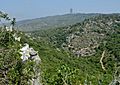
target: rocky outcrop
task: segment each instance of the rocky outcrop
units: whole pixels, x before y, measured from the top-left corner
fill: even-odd
[[[77,57],[84,56],[90,56],[94,54],[95,54],[95,50],[91,48],[87,47],[88,48],[83,48],[79,50],[75,51],[74,49],[73,52]]]
[[[33,85],[42,85],[40,81],[41,80],[40,75],[40,66],[41,60],[39,56],[37,50],[36,52],[33,48],[29,48],[29,45],[28,44],[24,44],[26,45],[21,49],[19,49],[23,52],[19,52],[22,54],[21,58],[24,63],[28,60],[30,59],[31,60],[35,62],[34,66],[33,67],[34,75],[32,79],[30,80],[29,80],[28,84]]]
[[[33,68],[33,69],[35,73],[34,77],[33,77],[31,82],[32,84],[33,85],[42,85],[40,81],[40,70],[39,66],[41,62],[41,60],[37,52],[32,48],[30,48],[30,59],[32,59],[35,63],[34,67]]]

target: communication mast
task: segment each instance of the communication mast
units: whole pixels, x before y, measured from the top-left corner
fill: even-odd
[[[73,14],[73,9],[71,7],[70,12],[70,14]]]

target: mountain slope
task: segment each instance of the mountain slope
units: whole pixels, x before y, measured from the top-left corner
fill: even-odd
[[[42,18],[33,19],[29,20],[25,20],[17,22],[16,25],[17,26],[19,30],[24,31],[33,31],[43,29],[53,28],[58,27],[63,27],[69,25],[70,25],[83,21],[85,19],[99,15],[100,14],[93,14],[95,13],[91,14],[84,14],[79,13],[75,14],[66,14],[64,15],[50,16]]]
[[[48,44],[52,44],[52,47],[57,49],[53,50],[50,51],[49,57],[51,57],[49,63],[52,63],[49,65],[55,66],[59,64],[57,62],[63,63],[64,61],[68,66],[69,67],[74,68],[78,70],[77,74],[75,74],[75,77],[76,83],[70,85],[88,84],[92,83],[93,85],[104,84],[102,85],[107,85],[111,83],[117,83],[119,80],[119,69],[119,65],[120,53],[119,55],[120,47],[119,43],[120,35],[120,15],[118,14],[104,14],[93,18],[87,19],[80,23],[77,23],[77,24],[64,27],[57,28],[46,30],[37,31],[30,33],[30,35],[35,37],[38,40],[45,39],[45,42]],[[49,68],[49,70],[43,70],[45,71],[44,78],[47,79],[48,84],[52,85],[53,84],[58,85],[54,82],[56,82],[58,83],[60,80],[58,78],[63,75],[61,74],[63,73],[59,74],[59,71],[55,71],[55,69],[53,68]],[[62,48],[63,48],[65,52],[70,53],[69,56],[65,54],[66,56],[60,53]],[[84,49],[82,51],[83,53],[81,54],[78,52],[82,50],[80,49]],[[54,74],[50,75],[52,74],[47,74],[49,72]],[[48,60],[46,59],[48,58],[44,59],[42,60]],[[47,68],[51,66],[47,65],[48,66]],[[55,65],[53,65],[53,61]],[[45,53],[44,53],[42,54],[47,54]],[[104,67],[105,69],[102,68]],[[50,79],[52,78],[53,80]],[[61,84],[60,84],[59,85],[63,85]],[[115,46],[114,44],[115,42]]]
[[[81,23],[60,28],[51,29],[47,30],[37,31],[31,33],[25,34],[22,32],[17,31],[9,29],[4,26],[0,28],[0,80],[0,84],[3,85],[9,84],[12,85],[16,84],[17,85],[29,85],[28,82],[29,79],[32,80],[36,79],[36,77],[33,78],[34,73],[33,69],[34,65],[36,65],[32,60],[33,59],[26,61],[28,62],[23,62],[21,58],[20,49],[26,43],[35,50],[37,51],[37,53],[41,59],[41,63],[37,65],[40,66],[35,68],[39,69],[40,68],[39,72],[41,73],[41,76],[39,76],[41,79],[41,83],[44,85],[78,85],[82,84],[91,85],[119,85],[120,79],[119,77],[120,73],[120,62],[119,64],[120,58],[120,16],[117,14],[113,14],[111,15],[100,15],[100,16],[88,19]],[[93,55],[85,56],[84,57],[80,55],[77,57],[71,53],[74,49],[73,47],[78,48],[83,48],[96,46],[96,44],[98,44],[97,48],[93,49],[96,51]],[[72,48],[68,45],[72,44]],[[35,56],[34,51],[32,56]],[[28,56],[28,52],[27,50],[27,55],[24,56]],[[105,69],[101,68],[104,67]]]
[[[45,39],[57,46],[60,47],[62,46],[64,49],[68,49],[69,50],[75,54],[77,55],[78,54],[82,56],[84,56],[91,55],[95,53],[95,51],[94,49],[98,47],[100,43],[105,37],[111,35],[109,34],[115,32],[118,26],[119,26],[120,20],[120,15],[118,14],[103,14],[98,16],[97,16],[93,18],[87,19],[86,19],[82,22],[81,23],[77,23],[77,24],[64,27],[57,28],[53,29],[45,30],[47,31],[42,30],[40,31],[32,32],[32,35],[37,37],[38,36],[42,38],[47,38]]]

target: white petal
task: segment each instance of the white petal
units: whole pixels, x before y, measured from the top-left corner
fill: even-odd
[[[18,52],[21,54],[23,54],[23,52]]]
[[[23,56],[21,56],[22,61],[23,60]]]

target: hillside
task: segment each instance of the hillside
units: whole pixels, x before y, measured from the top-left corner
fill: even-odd
[[[88,19],[86,19],[82,22],[74,25],[70,25],[65,27],[56,28],[45,30],[31,32],[25,33],[9,28],[12,26],[8,27],[5,26],[1,27],[0,28],[0,85],[29,85],[31,81],[32,83],[33,81],[32,85],[78,85],[102,85],[119,85],[120,79],[119,77],[120,73],[120,62],[119,64],[120,58],[120,44],[119,46],[120,40],[120,18],[119,14],[112,14],[108,15],[100,15],[96,17]],[[74,55],[73,50],[79,50],[85,48],[91,48],[94,46],[96,47],[91,51],[95,50],[94,54],[86,55]],[[72,46],[72,48],[70,47],[68,46]],[[35,83],[33,82],[37,82],[37,84]]]
[[[93,14],[95,13],[91,14],[93,13],[89,14],[84,14],[79,13],[75,14],[69,14],[61,15],[51,16],[40,18],[35,19],[27,20],[20,21],[16,23],[16,27],[19,27],[17,29],[21,30],[22,31],[33,31],[43,29],[53,28],[57,27],[61,27],[62,26],[63,27],[69,25],[75,24],[76,23],[81,22],[85,19],[99,15],[100,14]]]
[[[80,83],[83,84],[91,84],[95,85],[99,84],[108,85],[108,84],[113,85],[115,84],[116,85],[120,82],[119,79],[119,74],[120,74],[119,70],[120,66],[119,68],[120,62],[119,64],[120,54],[120,47],[119,43],[120,39],[120,15],[118,14],[104,14],[88,19],[86,19],[82,22],[77,24],[64,27],[50,29],[46,30],[37,31],[30,33],[31,32],[27,33],[32,36],[33,36],[39,40],[44,39],[47,44],[51,44],[54,48],[55,47],[58,52],[56,55],[58,54],[59,57],[59,55],[60,49],[63,49],[64,52],[70,53],[68,57],[64,57],[62,54],[59,58],[61,62],[62,59],[68,66],[72,68],[75,67],[78,71],[75,77],[77,78],[73,79],[71,81],[71,82],[75,82],[75,81],[72,81],[73,80],[77,80],[76,83],[72,84],[69,85],[79,85]],[[50,85],[54,84],[53,83],[52,81],[57,82],[57,84],[54,85],[57,85],[58,83],[59,79],[57,81],[56,78],[60,77],[58,78],[65,77],[62,74],[54,76],[50,74],[48,76],[47,73],[46,73],[47,77],[45,75],[45,79],[47,79],[47,82],[51,83]],[[56,80],[51,80],[51,77],[55,79]],[[56,53],[54,50],[52,54]],[[53,61],[54,57],[53,59],[50,61]],[[57,64],[58,60],[57,63],[55,60],[56,64]],[[48,72],[50,71],[45,70]],[[58,84],[60,85],[62,85],[63,84]]]
[[[70,51],[76,55],[81,56],[86,56],[93,55],[95,53],[95,49],[98,48],[99,44],[101,43],[104,38],[115,32],[118,28],[120,21],[120,15],[118,14],[103,14],[98,16],[97,16],[93,18],[87,19],[86,18],[83,22],[75,24],[76,25],[72,25],[60,28],[50,29],[45,31],[43,30],[35,32],[32,32],[33,37],[34,36],[37,36],[45,38],[50,42],[52,42],[55,46],[59,47],[63,47],[62,48]]]

